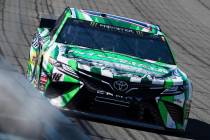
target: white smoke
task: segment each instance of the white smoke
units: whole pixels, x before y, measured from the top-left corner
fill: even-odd
[[[47,139],[51,140],[66,139],[87,139],[87,137],[72,123],[70,119],[66,117],[59,111],[50,105],[48,101],[35,89],[25,80],[24,76],[19,74],[14,66],[9,65],[4,61],[0,60],[0,139],[13,139],[11,140],[18,139]]]

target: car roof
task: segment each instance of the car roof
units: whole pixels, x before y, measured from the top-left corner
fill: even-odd
[[[136,20],[124,17],[111,14],[99,12],[98,11],[86,10],[79,9],[75,8],[70,8],[71,12],[74,13],[75,17],[73,18],[76,18],[84,20],[89,20],[90,22],[90,19],[95,22],[96,22],[100,23],[104,21],[107,24],[109,24],[111,19],[114,23],[115,21],[117,26],[123,26],[123,24],[125,28],[129,28],[134,30],[138,30],[143,32],[152,33],[156,35],[163,35],[163,33],[161,31],[159,26],[157,25],[145,22],[143,22]],[[79,16],[79,15],[83,15],[84,16]],[[86,18],[81,18],[84,17]],[[99,20],[102,19],[104,20]]]

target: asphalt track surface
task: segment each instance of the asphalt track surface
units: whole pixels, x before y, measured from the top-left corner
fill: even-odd
[[[172,48],[176,55],[177,63],[189,76],[192,80],[194,89],[192,106],[190,116],[189,124],[185,135],[177,135],[165,133],[161,133],[157,131],[149,131],[146,129],[138,128],[134,128],[130,126],[122,126],[119,124],[114,125],[114,124],[105,122],[80,119],[74,119],[74,122],[88,135],[93,139],[121,140],[150,139],[174,139],[202,139],[210,140],[210,57],[210,0],[0,0],[0,54],[14,66],[18,67],[20,73],[24,74],[26,71],[26,66],[32,34],[34,33],[40,16],[51,16],[49,17],[59,16],[66,6],[75,7],[85,9],[91,9],[106,12],[139,20],[148,21],[160,25],[162,29],[167,35]]]

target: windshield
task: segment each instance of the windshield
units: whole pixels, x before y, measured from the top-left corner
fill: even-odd
[[[108,25],[76,19],[68,19],[60,33],[57,38],[56,42],[73,45],[77,45],[89,48],[115,52],[128,55],[137,57],[142,59],[146,59],[170,64],[174,64],[174,60],[168,45],[163,36],[156,36],[152,34],[141,32],[136,31],[129,29]]]

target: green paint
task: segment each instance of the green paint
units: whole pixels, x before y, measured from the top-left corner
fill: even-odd
[[[165,125],[167,124],[167,118],[168,112],[166,107],[162,101],[159,101],[158,103],[158,107],[160,112],[161,118],[162,118]]]
[[[76,71],[78,66],[77,63],[77,61],[73,59],[71,59],[68,61],[68,65],[71,66],[72,69]]]
[[[172,102],[173,104],[174,100],[174,96],[162,96],[161,98],[162,102],[164,100],[165,101]]]
[[[74,10],[75,12],[77,20],[78,19],[84,20],[85,18],[83,14],[80,10],[76,9]]]
[[[46,72],[49,74],[51,74],[53,70],[54,66],[52,64],[48,63],[47,65]]]
[[[51,82],[49,78],[48,79],[45,85],[45,89],[46,91],[48,87]]]
[[[170,79],[166,79],[164,85],[165,88],[169,88],[173,87],[173,81]]]
[[[64,18],[61,23],[58,29],[57,29],[55,34],[54,35],[52,40],[55,42],[56,38],[57,40],[58,35],[62,29],[67,19],[71,17],[71,13],[70,10],[67,9],[65,12]]]
[[[98,74],[101,74],[101,68],[96,67],[92,67],[91,70],[91,72]]]
[[[125,81],[130,81],[130,77],[117,75],[112,78],[117,79]]]
[[[56,45],[55,49],[52,51],[50,56],[54,59],[57,59],[59,52],[59,47]]]
[[[74,83],[78,83],[80,82],[76,79],[68,75],[64,75],[64,81],[67,82]]]
[[[72,89],[62,95],[63,100],[64,102],[63,103],[63,107],[65,107],[77,93],[79,91],[80,87],[79,85],[74,85],[76,86],[72,87]]]

